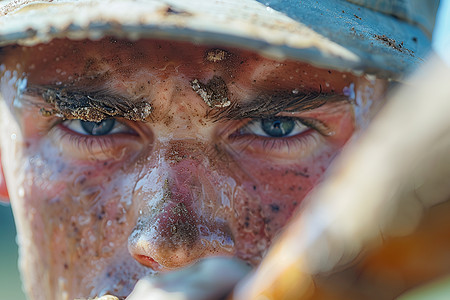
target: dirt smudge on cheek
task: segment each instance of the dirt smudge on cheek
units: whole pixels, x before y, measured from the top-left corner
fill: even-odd
[[[253,265],[258,265],[265,254],[270,244],[270,238],[264,231],[265,226],[262,214],[262,209],[258,195],[248,193],[244,185],[237,184],[234,193],[234,208],[235,218],[232,222],[233,233],[236,243],[236,256],[248,262]]]
[[[259,162],[257,168],[250,168],[250,166],[240,166],[246,169],[252,169],[251,176],[245,176],[237,179],[237,185],[234,200],[234,205],[236,216],[235,220],[236,224],[234,234],[236,235],[237,255],[255,265],[259,263],[266,253],[272,242],[291,218],[296,209],[312,186],[315,175],[308,169],[303,166],[293,165],[275,167],[274,164]]]

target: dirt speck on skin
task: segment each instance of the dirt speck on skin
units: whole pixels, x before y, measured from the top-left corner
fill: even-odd
[[[381,41],[390,47],[400,52],[405,52],[405,51],[411,55],[414,52],[404,47],[403,42],[398,43],[396,40],[390,38],[385,35],[378,35],[376,34],[374,35],[375,39],[376,39]]]
[[[180,217],[184,217],[189,215],[189,213],[184,203],[178,203],[177,205],[172,208],[172,214],[177,216]]]
[[[205,55],[205,59],[206,61],[215,63],[223,61],[232,55],[230,53],[224,50],[220,49],[210,49],[206,51]]]
[[[192,88],[204,101],[210,108],[221,108],[230,106],[231,103],[228,98],[228,89],[224,80],[220,77],[216,75],[205,84],[196,79],[190,82]]]

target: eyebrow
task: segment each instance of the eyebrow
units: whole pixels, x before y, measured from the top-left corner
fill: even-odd
[[[100,122],[109,118],[122,118],[134,121],[149,122],[152,109],[151,103],[143,99],[131,100],[107,89],[98,89],[43,85],[29,85],[21,94],[25,96],[40,97],[39,101],[28,99],[31,104],[40,107],[40,113],[44,116],[56,116],[66,119],[78,119],[93,122]],[[320,107],[326,103],[347,100],[347,97],[334,94],[323,94],[321,88],[318,92],[298,93],[294,94],[290,91],[283,91],[263,93],[248,102],[234,100],[229,107],[208,110],[206,117],[216,122],[223,120],[235,120],[251,118],[267,118],[272,117],[282,112],[298,112],[312,110]]]
[[[106,89],[88,91],[77,88],[58,87],[41,85],[30,85],[21,93],[26,96],[39,97],[44,101],[36,102],[31,101],[33,105],[41,106],[40,111],[43,116],[50,116],[54,115],[66,119],[78,119],[93,122],[100,122],[109,118],[122,118],[134,121],[148,121],[152,110],[151,104],[144,99],[140,99],[133,101],[125,97],[122,97],[113,92]]]
[[[292,91],[281,91],[273,93],[264,93],[247,102],[233,101],[229,107],[219,110],[211,110],[208,115],[216,121],[225,120],[234,120],[250,118],[267,118],[272,117],[282,112],[298,112],[312,110],[318,108],[327,103],[347,100],[347,97],[335,94],[323,94],[321,89],[317,92],[299,93],[293,94]]]

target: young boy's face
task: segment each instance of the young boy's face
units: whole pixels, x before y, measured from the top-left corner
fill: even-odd
[[[371,105],[383,96],[385,82],[368,80],[332,70],[315,68],[304,63],[291,61],[277,62],[243,50],[196,46],[187,43],[147,40],[131,42],[106,39],[97,42],[58,40],[49,44],[30,47],[11,47],[3,50],[1,70],[0,147],[1,161],[17,225],[21,267],[26,290],[32,299],[70,299],[111,293],[120,296],[127,296],[138,279],[146,275],[185,266],[204,256],[236,256],[254,265],[259,263],[274,237],[287,222],[304,197],[320,180],[331,161],[369,113]]]

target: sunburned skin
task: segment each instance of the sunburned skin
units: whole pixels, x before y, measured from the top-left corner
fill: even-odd
[[[386,89],[382,80],[371,81],[332,70],[318,69],[304,63],[289,61],[277,62],[243,50],[228,49],[217,59],[207,53],[223,53],[214,48],[175,42],[143,40],[134,43],[109,39],[95,42],[60,40],[30,48],[5,48],[2,56],[0,139],[2,164],[17,225],[20,248],[20,265],[26,291],[31,299],[68,299],[99,296],[108,293],[121,297],[128,295],[137,281],[144,276],[187,266],[205,256],[236,256],[254,266],[258,265],[276,235],[287,222],[308,192],[319,182],[330,163],[355,130],[354,101],[343,94],[353,83],[355,91],[368,91],[361,96],[364,101],[379,101]],[[44,97],[49,94],[66,96],[65,100],[75,104],[73,94],[96,103],[85,102],[92,111],[100,104],[94,99],[108,99],[109,108],[114,109],[118,99],[147,108],[145,118],[130,118],[123,114],[96,114],[95,118],[79,117],[101,123],[81,123],[68,106],[56,105]],[[230,105],[210,107],[192,87],[194,80],[205,84],[217,77],[225,84]],[[110,116],[119,116],[114,124]]]

